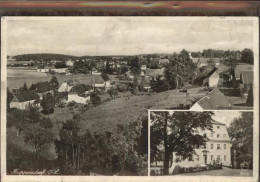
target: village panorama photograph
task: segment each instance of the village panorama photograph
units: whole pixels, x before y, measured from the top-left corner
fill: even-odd
[[[197,18],[154,17],[6,17],[4,20],[4,58],[1,63],[6,72],[6,172],[10,175],[42,174],[47,175],[84,175],[131,176],[148,175],[148,109],[231,110],[253,110],[254,41],[254,26],[253,19]]]
[[[151,138],[150,143],[151,148],[150,153],[150,175],[153,176],[167,175],[182,176],[197,176],[201,175],[214,176],[245,176],[249,177],[253,175],[253,112],[227,111],[216,111],[212,112],[208,111],[150,111]]]

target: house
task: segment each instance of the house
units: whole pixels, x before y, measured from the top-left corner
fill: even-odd
[[[68,92],[72,89],[71,88],[77,84],[78,84],[78,82],[74,80],[70,80],[63,82],[60,87],[59,86],[58,92]]]
[[[66,65],[70,67],[74,66],[74,61],[70,60],[69,59],[66,63]]]
[[[108,88],[112,85],[111,84],[109,79],[105,80],[100,76],[97,76],[93,77],[93,79],[92,84],[93,88]]]
[[[164,66],[165,66],[169,64],[169,59],[159,59],[159,65]]]
[[[90,95],[91,89],[90,91],[90,86],[89,86],[82,84],[78,84],[74,86],[73,86],[69,92],[68,95],[68,102],[73,102],[71,101],[82,104],[86,104],[89,100],[90,102]]]
[[[253,71],[242,71],[241,73],[240,80],[243,85],[247,85],[251,86],[253,83]]]
[[[55,66],[51,66],[41,65],[37,68],[37,72],[50,73],[48,72],[53,71],[57,73],[67,73],[68,72],[68,68],[55,68]]]
[[[211,62],[216,66],[220,65],[220,59],[218,58],[209,58],[202,57],[198,58],[191,58],[193,63],[197,65],[196,66],[200,68],[201,67],[206,66],[210,63],[208,62]]]
[[[146,65],[141,65],[141,70],[144,71],[148,68],[147,67]]]
[[[101,75],[101,71],[100,73],[97,69],[93,68],[91,71],[91,74],[94,75]]]
[[[56,69],[51,69],[51,71],[53,71],[57,73],[67,73],[68,72],[68,68],[54,68]]]
[[[213,120],[211,122],[213,127],[212,131],[208,130],[203,130],[199,129],[199,134],[203,136],[204,135],[206,135],[209,139],[206,143],[206,147],[200,147],[195,149],[195,154],[190,158],[192,161],[187,160],[186,158],[185,162],[181,162],[179,163],[184,163],[196,166],[196,165],[207,164],[221,164],[225,166],[231,166],[231,146],[232,148],[231,140],[228,133],[226,124]],[[176,152],[173,152],[172,158],[174,162],[175,161],[182,158],[182,156],[177,155]],[[173,172],[173,168],[169,171]]]
[[[213,87],[220,86],[224,83],[221,83],[225,80],[223,80],[223,76],[224,74],[228,74],[227,72],[229,68],[228,66],[223,65],[219,65],[217,69],[216,66],[206,77],[203,81],[203,85],[208,85],[206,86]]]
[[[146,72],[146,76],[150,77],[150,79],[155,78],[158,76],[164,76],[164,68],[160,68],[162,69],[147,69]]]
[[[253,71],[254,67],[253,65],[247,64],[239,64],[239,66],[238,64],[234,70],[236,80],[240,80],[242,70],[243,71]]]
[[[181,167],[186,167],[184,168],[192,167],[205,166],[210,164],[212,165],[217,164],[229,167],[231,166],[231,149],[232,145],[231,140],[229,136],[226,124],[216,121],[212,119],[211,121],[212,127],[212,131],[207,129],[205,130],[198,128],[198,134],[202,136],[207,136],[208,140],[205,146],[199,146],[194,149],[194,154],[184,160],[182,155],[178,155],[177,152],[173,151],[169,162],[169,174],[176,174],[180,173],[176,170],[176,166]],[[163,162],[161,158],[155,158],[152,160],[156,162],[151,163],[151,166],[163,166]],[[159,146],[159,150],[163,150],[163,146]]]
[[[240,90],[243,90],[243,93],[241,93],[243,97],[247,98],[249,93],[250,89],[253,89],[253,71],[242,71],[241,73],[240,80],[242,84],[240,86]]]
[[[194,104],[190,109],[190,110],[197,111],[210,110],[214,110],[222,108],[227,108],[231,107],[231,103],[230,102],[224,95],[216,86],[209,94],[205,96]]]
[[[151,88],[149,79],[145,78],[144,78],[140,81],[139,86],[140,86],[146,90],[149,91],[150,89]]]
[[[13,96],[14,96],[11,102],[10,103],[10,108],[17,108],[22,110],[26,109],[29,105],[29,104],[33,104],[38,97],[39,99],[39,97],[36,91],[35,90],[31,90],[31,91],[22,92],[18,93],[14,93]]]
[[[102,61],[98,61],[96,64],[96,66],[98,69],[103,68],[105,67],[105,63]]]
[[[56,68],[53,66],[40,65],[37,69],[37,73],[38,72],[48,73],[52,70]]]
[[[41,82],[34,84],[34,88],[38,95],[39,95],[40,99],[42,99],[43,95],[49,93],[53,94],[54,87],[47,81],[43,82]]]
[[[130,70],[126,72],[125,75],[128,79],[134,79],[134,75],[133,74]]]

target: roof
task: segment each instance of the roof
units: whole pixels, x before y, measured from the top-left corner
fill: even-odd
[[[39,97],[36,91],[34,90],[30,90],[32,91],[27,91],[14,94],[14,99],[16,98],[18,102],[23,102],[37,99]]]
[[[168,64],[169,63],[169,59],[160,59],[159,62],[161,64]]]
[[[253,84],[253,71],[242,71],[241,74],[241,80],[243,84]]]
[[[77,84],[76,86],[72,87],[73,88],[69,91],[70,93],[73,92],[79,94],[81,94],[89,90],[90,90],[90,86],[83,84]]]
[[[124,74],[127,76],[133,76],[132,72],[130,71],[128,71]]]
[[[220,90],[216,87],[208,94],[208,95],[204,97],[200,100],[197,103],[205,110],[211,110],[218,109],[219,106],[226,107],[230,107],[231,105],[231,103],[229,101]]]
[[[38,93],[42,93],[50,91],[54,89],[52,85],[47,81],[45,82],[41,82],[34,84],[36,92]]]
[[[220,125],[225,125],[225,124],[212,119],[211,123],[213,124]]]
[[[142,85],[144,87],[149,87],[150,86],[149,81],[150,80],[148,80],[144,78],[143,78],[140,83],[140,85]]]
[[[192,58],[192,62],[194,63],[198,63],[198,61],[201,63],[208,63],[209,59],[210,60],[214,61],[214,63],[219,63],[220,62],[220,58],[209,58],[202,57],[198,58]]]
[[[242,70],[243,71],[248,71],[253,70],[253,65],[247,64],[239,64],[239,66],[238,64],[234,70],[235,72],[235,77],[238,78],[240,78]]]
[[[66,83],[70,86],[73,86],[79,83],[78,82],[75,78],[75,80],[71,79],[66,82],[66,80],[65,83]]]
[[[105,82],[103,78],[100,76],[97,76],[93,77],[93,82],[96,84],[103,84]]]
[[[159,76],[163,76],[164,74],[164,68],[160,68],[162,69],[147,69],[146,71],[146,75],[149,76],[154,77]]]

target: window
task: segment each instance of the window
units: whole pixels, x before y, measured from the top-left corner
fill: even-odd
[[[223,134],[223,138],[226,138],[226,134]]]
[[[197,161],[199,161],[199,155],[197,155]]]
[[[217,126],[217,129],[221,128],[219,127],[221,126]]]
[[[217,155],[217,160],[220,161],[220,155]]]
[[[211,161],[215,160],[214,159],[214,155],[211,155]]]
[[[211,137],[213,137],[213,131],[210,136]]]
[[[224,155],[224,161],[226,161],[226,155]]]
[[[226,144],[224,144],[224,149],[226,149]]]
[[[217,138],[219,138],[219,136],[221,135],[217,134]]]
[[[214,144],[211,144],[211,149],[215,148],[214,147]]]
[[[217,144],[217,150],[220,150],[220,144]]]

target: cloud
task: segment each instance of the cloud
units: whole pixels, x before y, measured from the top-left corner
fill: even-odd
[[[108,55],[125,54],[156,53],[162,52],[165,53],[172,53],[175,51],[179,51],[184,48],[191,51],[200,51],[207,48],[222,49],[241,49],[253,47],[253,25],[251,20],[235,20],[198,18],[194,19],[189,17],[185,18],[165,17],[87,17],[63,19],[52,18],[45,19],[30,19],[23,20],[21,19],[8,21],[8,54],[12,55],[30,53],[39,53],[43,52],[67,54],[78,55]]]

